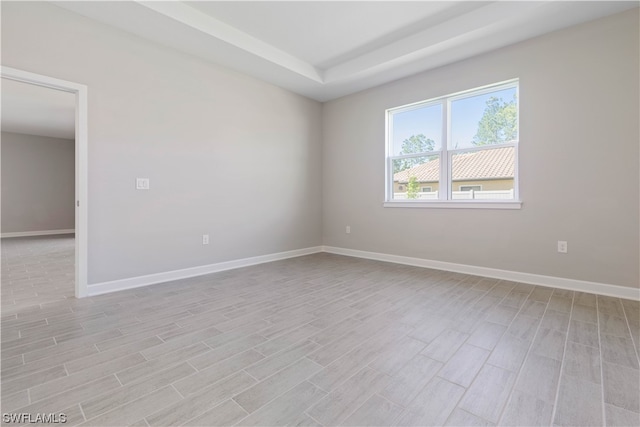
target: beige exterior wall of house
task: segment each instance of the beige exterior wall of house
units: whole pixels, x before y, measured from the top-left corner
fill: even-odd
[[[460,186],[473,185],[482,185],[482,191],[510,190],[514,188],[514,179],[501,179],[499,180],[478,180],[456,181],[453,182],[453,191],[460,191]],[[431,187],[431,191],[438,191],[439,187],[439,182],[426,182],[418,184],[421,192],[423,187]],[[402,183],[394,182],[394,192],[406,192],[407,183]]]
[[[460,186],[477,185],[482,185],[481,191],[491,191],[506,190],[510,190],[514,188],[514,179],[502,179],[500,180],[478,180],[456,181],[453,182],[453,191],[461,191]]]

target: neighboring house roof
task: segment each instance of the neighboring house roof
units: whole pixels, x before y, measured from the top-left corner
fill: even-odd
[[[453,180],[499,179],[514,178],[514,147],[504,147],[454,155],[452,175]],[[439,180],[439,161],[431,161],[394,174],[394,181],[406,184],[411,176],[415,176],[418,182],[431,182]]]

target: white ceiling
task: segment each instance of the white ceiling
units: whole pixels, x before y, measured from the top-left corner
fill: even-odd
[[[131,1],[85,2],[55,1],[58,6],[151,40],[231,68],[320,101],[325,101],[403,77],[450,63],[549,32],[592,20],[639,6],[636,1],[502,1],[495,2],[427,1],[196,1],[159,1],[149,2]]]
[[[459,3],[445,2],[270,2],[205,2],[189,1],[188,5],[235,28],[282,50],[320,69],[326,69],[397,40],[458,14],[479,8],[488,3],[474,2]]]
[[[1,127],[2,131],[52,137],[57,138],[74,139],[75,131],[75,95],[71,93],[1,78]]]

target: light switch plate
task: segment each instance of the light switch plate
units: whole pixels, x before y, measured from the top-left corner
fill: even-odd
[[[136,178],[136,189],[141,190],[147,190],[151,187],[150,186],[149,178]]]

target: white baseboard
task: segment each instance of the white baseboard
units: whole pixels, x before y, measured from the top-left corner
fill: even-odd
[[[48,235],[71,234],[75,234],[75,229],[60,229],[58,230],[47,230],[35,231],[15,232],[11,232],[1,233],[0,236],[2,238],[22,237],[39,236]]]
[[[117,291],[130,289],[176,280],[244,267],[275,261],[321,252],[322,246],[313,247],[259,256],[229,261],[177,270],[111,281],[88,285],[88,296],[100,295]]]
[[[328,246],[323,246],[321,251],[329,253],[407,265],[468,274],[542,286],[559,288],[568,290],[584,292],[633,300],[640,300],[640,289],[608,284],[564,278],[527,273],[490,268],[417,258],[371,252]]]
[[[235,260],[189,268],[88,285],[88,296],[93,296],[166,282],[275,261],[322,252],[427,268],[468,274],[542,286],[558,288],[634,300],[640,300],[640,289],[636,289],[615,285],[571,279],[527,273],[461,264],[417,258],[372,252],[328,246],[319,246]]]

